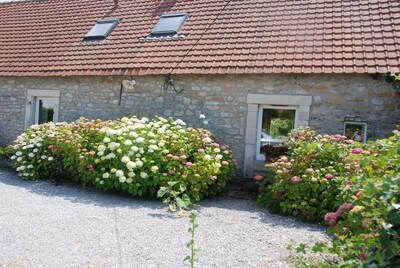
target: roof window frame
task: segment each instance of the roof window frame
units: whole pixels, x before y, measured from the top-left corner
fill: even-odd
[[[174,13],[162,15],[156,25],[153,29],[150,34],[150,37],[156,37],[154,38],[161,37],[172,37],[177,35],[189,16],[190,15],[186,12],[183,12],[179,13]],[[182,17],[181,21],[179,23],[175,29],[167,30],[160,30],[161,26],[168,18],[172,18],[174,17]]]
[[[120,22],[120,19],[118,18],[114,18],[116,19],[101,19],[96,21],[96,23],[90,30],[83,38],[83,41],[101,41],[106,39],[109,35],[116,27]],[[92,32],[98,24],[105,24],[107,23],[112,23],[107,31],[102,35],[90,35],[90,32]]]

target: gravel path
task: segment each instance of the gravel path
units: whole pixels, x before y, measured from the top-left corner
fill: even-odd
[[[185,244],[190,241],[188,217],[179,217],[168,212],[162,202],[136,199],[130,197],[113,195],[69,184],[58,186],[48,182],[33,182],[20,180],[14,172],[0,170],[0,267],[132,267],[136,268],[163,267],[189,267],[183,260],[189,252]],[[198,267],[292,267],[289,257],[290,253],[286,248],[288,244],[313,242],[326,239],[323,227],[300,222],[290,218],[270,214],[250,200],[221,197],[210,200],[204,200],[197,205],[199,227],[196,236],[196,244],[203,249],[199,256]]]

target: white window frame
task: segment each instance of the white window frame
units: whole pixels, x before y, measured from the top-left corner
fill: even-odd
[[[366,122],[350,121],[344,121],[343,130],[343,135],[346,135],[346,128],[347,124],[352,125],[357,125],[364,126],[363,136],[364,136],[362,141],[360,142],[366,143],[367,141],[367,127],[368,127]]]
[[[60,95],[60,91],[58,90],[28,90],[27,93],[25,116],[24,127],[27,128],[35,123],[36,113],[37,107],[36,103],[37,99],[44,98],[54,98],[56,101],[56,109],[54,109],[53,122],[58,122],[59,112]]]
[[[263,109],[277,109],[290,110],[294,110],[295,112],[295,121],[294,128],[296,129],[298,126],[298,117],[299,111],[298,113],[299,107],[297,106],[293,106],[265,105],[259,105],[258,119],[257,124],[257,135],[256,152],[255,159],[258,160],[265,160],[265,155],[261,153],[260,154],[261,140],[261,129],[262,123]]]

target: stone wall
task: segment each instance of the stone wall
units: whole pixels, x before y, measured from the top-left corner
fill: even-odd
[[[73,121],[82,116],[90,118],[112,119],[128,115],[134,115],[150,117],[157,114],[166,117],[171,116],[185,120],[189,126],[204,126],[198,115],[205,114],[209,123],[206,127],[212,131],[221,142],[231,146],[242,168],[244,155],[247,105],[247,94],[265,94],[304,95],[313,96],[309,124],[320,133],[342,133],[345,116],[351,117],[356,116],[368,122],[368,130],[370,137],[377,138],[388,136],[400,119],[399,98],[392,86],[383,80],[374,80],[367,75],[192,75],[172,76],[178,88],[184,85],[184,91],[178,95],[171,89],[163,91],[164,76],[132,77],[138,82],[133,90],[123,89],[120,99],[121,81],[130,77],[56,77],[44,78],[24,77],[0,78],[0,143],[5,144],[9,143],[23,130],[27,89],[60,90],[60,108],[59,121]]]

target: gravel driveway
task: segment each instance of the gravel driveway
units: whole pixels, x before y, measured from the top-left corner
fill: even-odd
[[[49,182],[33,182],[20,180],[14,172],[0,169],[0,267],[132,267],[136,268],[163,267],[189,267],[182,259],[190,253],[185,244],[190,241],[188,217],[179,217],[168,212],[165,206],[158,201],[143,200],[109,194],[90,189],[84,189],[78,185],[67,184],[56,186]],[[253,200],[227,197],[220,197],[210,200],[205,200],[196,205],[199,227],[196,236],[196,244],[203,249],[199,256],[198,267],[292,267],[289,257],[290,253],[286,248],[288,244],[313,242],[326,239],[323,227],[300,222],[294,219],[270,214],[258,206]]]

